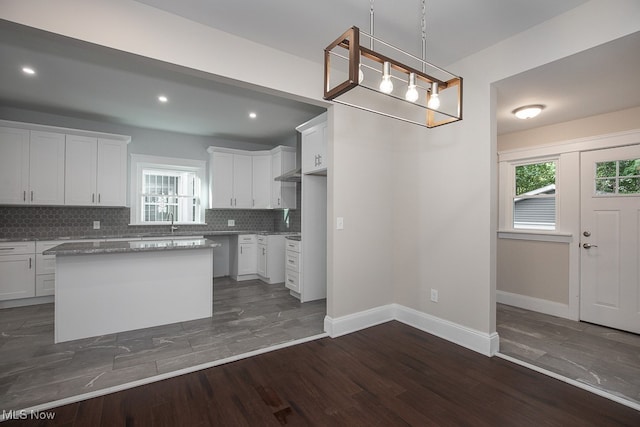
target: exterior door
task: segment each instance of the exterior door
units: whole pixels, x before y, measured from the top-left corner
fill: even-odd
[[[585,152],[581,153],[581,234],[580,238],[581,254],[581,282],[580,319],[586,321],[631,332],[640,333],[640,248],[640,145],[631,146]]]

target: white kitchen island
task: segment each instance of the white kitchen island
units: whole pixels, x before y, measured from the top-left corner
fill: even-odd
[[[47,250],[45,255],[56,255],[55,304],[55,343],[209,317],[213,315],[213,248],[219,245],[215,241],[203,239],[178,240],[166,239],[156,241],[92,242],[66,243]]]

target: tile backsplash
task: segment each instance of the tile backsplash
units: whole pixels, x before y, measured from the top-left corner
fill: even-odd
[[[54,239],[60,237],[103,236],[115,236],[142,233],[168,232],[168,225],[146,226],[129,226],[130,212],[129,208],[65,207],[32,207],[9,207],[1,206],[0,211],[0,238],[9,239],[37,238],[42,239]],[[180,225],[179,232],[192,231],[196,232],[230,230],[275,231],[300,231],[300,214],[298,210],[289,211],[289,228],[286,227],[283,210],[241,210],[211,209],[206,211],[205,219],[206,225]],[[100,221],[100,230],[93,230],[93,221]],[[228,227],[226,222],[230,219],[235,220],[235,227]]]

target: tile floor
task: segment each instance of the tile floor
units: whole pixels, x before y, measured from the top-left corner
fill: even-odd
[[[210,318],[138,330],[57,344],[53,343],[54,310],[51,304],[0,310],[0,410],[17,410],[198,365],[286,342],[323,333],[323,323],[326,312],[325,299],[302,304],[281,285],[267,285],[260,281],[237,282],[224,278],[214,280],[214,317]]]
[[[640,335],[625,332],[583,322],[578,322],[534,312],[506,305],[497,304],[497,331],[500,337],[500,352],[510,356],[613,394],[633,402],[640,404]]]

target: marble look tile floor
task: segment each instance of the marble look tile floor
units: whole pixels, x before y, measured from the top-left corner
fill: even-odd
[[[605,391],[640,405],[640,335],[621,331],[583,322],[578,322],[505,305],[497,304],[497,329],[500,339],[500,352],[515,358]]]
[[[269,285],[257,280],[237,282],[227,278],[214,279],[214,316],[210,318],[114,334],[57,344],[53,344],[54,322],[53,304],[49,304],[0,310],[0,410],[17,410],[186,368],[322,333],[326,306],[325,300],[302,303],[290,295],[282,284]]]

